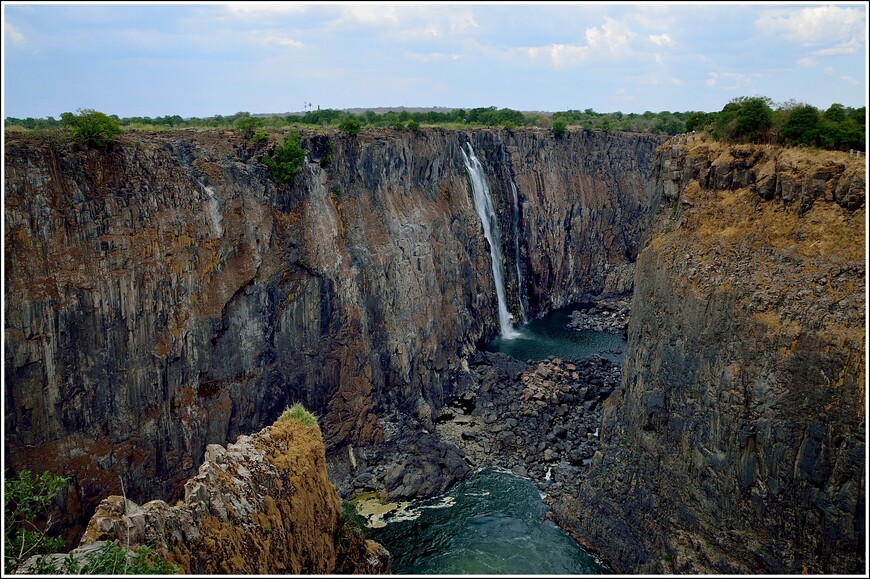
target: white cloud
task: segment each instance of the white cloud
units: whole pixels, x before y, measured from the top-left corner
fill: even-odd
[[[543,46],[529,47],[512,51],[524,54],[530,59],[535,60],[541,57],[548,57],[552,65],[556,68],[566,68],[587,62],[595,58],[607,58],[616,60],[631,56],[633,52],[631,44],[635,36],[626,23],[605,16],[603,24],[599,27],[586,28],[584,36],[586,44],[555,44]]]
[[[306,4],[299,2],[243,2],[230,4],[225,7],[227,15],[234,18],[253,19],[270,19],[278,16],[289,15],[302,14],[306,12]]]
[[[304,48],[304,43],[278,33],[254,31],[250,31],[249,36],[252,42],[269,46],[279,46],[291,48]]]
[[[395,5],[369,4],[349,4],[341,7],[341,16],[330,24],[335,27],[348,28],[366,27],[385,29],[393,32],[394,37],[402,41],[439,38],[447,36],[463,35],[478,27],[472,11],[468,9],[458,9],[454,6],[421,5],[405,4]]]
[[[859,81],[853,77],[851,76],[841,76],[840,79],[843,80],[852,85],[855,86],[859,85]]]
[[[463,59],[463,55],[454,53],[446,54],[448,53],[419,53],[407,52],[406,57],[425,63],[443,61],[455,61]]]
[[[865,21],[863,13],[858,9],[833,6],[817,6],[791,10],[774,10],[764,12],[756,21],[756,25],[762,32],[773,34],[790,41],[799,42],[805,45],[828,44],[838,44],[858,38],[863,38]]]
[[[856,38],[833,47],[823,49],[819,49],[812,52],[813,56],[831,56],[845,54],[855,54],[859,49],[859,43]]]
[[[757,75],[749,75],[741,73],[723,72],[709,72],[706,84],[709,87],[719,87],[726,90],[738,90],[743,89],[752,85],[752,80],[751,76],[759,76]]]
[[[682,86],[684,83],[681,79],[677,78],[673,78],[669,80],[671,84],[677,86]]]
[[[24,35],[19,32],[11,23],[7,22],[4,25],[4,31],[7,39],[9,39],[12,43],[17,44],[23,44],[25,40]]]
[[[797,64],[802,67],[812,68],[817,66],[817,61],[812,58],[805,57],[797,60]]]
[[[648,37],[650,41],[659,46],[665,45],[663,46],[671,45],[673,42],[669,35],[665,33],[660,35],[649,35]]]
[[[833,67],[827,66],[829,67],[825,67],[824,72],[825,74],[829,75],[833,75],[834,71]]]

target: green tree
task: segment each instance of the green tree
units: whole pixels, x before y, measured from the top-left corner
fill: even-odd
[[[686,131],[701,130],[706,126],[708,115],[703,112],[691,112],[688,116],[685,122],[685,127]]]
[[[780,131],[783,136],[789,144],[808,145],[812,145],[816,143],[819,137],[820,121],[820,115],[818,109],[810,105],[800,105],[788,112],[781,126]]]
[[[555,120],[552,125],[552,130],[555,136],[559,138],[563,137],[566,133],[567,129],[567,126],[565,122],[561,120]]]
[[[263,124],[262,120],[256,117],[252,117],[249,113],[241,113],[235,124],[243,138],[250,140],[255,134],[256,132]]]
[[[773,118],[770,99],[763,97],[752,97],[741,100],[737,116],[735,126],[735,134],[742,140],[750,142],[758,142],[764,138],[772,125]]]
[[[123,132],[117,119],[92,109],[78,109],[78,115],[68,112],[61,113],[61,124],[69,128],[73,137],[89,146],[100,148],[106,147],[112,139]]]
[[[272,179],[278,184],[284,184],[289,182],[300,172],[306,153],[302,147],[299,133],[293,132],[286,136],[283,145],[277,146],[272,155],[263,156],[263,163],[268,167]]]
[[[362,124],[358,119],[348,116],[341,121],[338,126],[339,129],[348,134],[353,136],[358,135],[361,130]]]

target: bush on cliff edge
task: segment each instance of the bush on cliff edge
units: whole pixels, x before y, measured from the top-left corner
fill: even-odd
[[[69,128],[73,137],[91,147],[104,148],[114,137],[123,133],[119,123],[118,119],[92,109],[79,109],[79,114],[75,115],[70,112],[61,113],[61,124]]]
[[[280,421],[287,421],[294,420],[300,422],[306,426],[313,426],[317,425],[317,420],[315,416],[305,408],[302,404],[297,402],[285,409],[278,419]]]
[[[292,132],[286,136],[283,145],[276,146],[272,155],[263,156],[262,162],[269,168],[271,178],[278,184],[284,184],[290,182],[301,170],[306,154],[305,150],[301,147],[300,134],[296,132]]]

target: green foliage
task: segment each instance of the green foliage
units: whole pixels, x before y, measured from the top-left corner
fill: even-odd
[[[692,112],[687,117],[685,121],[685,130],[688,132],[698,130],[702,130],[708,122],[708,114],[703,112]]]
[[[349,501],[342,500],[342,523],[348,531],[362,537],[369,537],[370,531],[363,516],[359,514],[356,503]]]
[[[361,130],[362,126],[362,122],[354,118],[349,116],[344,119],[339,123],[338,128],[344,132],[348,134],[353,136],[358,135]]]
[[[738,97],[727,103],[720,112],[716,114],[713,123],[712,135],[716,138],[723,139],[727,141],[751,143],[766,142],[770,140],[769,131],[773,124],[773,113],[770,99],[763,97]]]
[[[117,121],[121,127],[152,130],[165,128],[190,127],[232,128],[238,130],[247,138],[257,142],[269,140],[265,128],[281,129],[291,126],[337,127],[349,135],[357,135],[363,126],[380,127],[418,131],[420,126],[477,126],[515,128],[526,126],[550,127],[556,136],[560,136],[562,126],[578,126],[588,130],[619,131],[674,135],[686,132],[705,130],[715,138],[735,142],[757,142],[815,146],[833,149],[866,149],[866,107],[854,108],[835,103],[825,110],[816,110],[817,122],[813,118],[813,111],[797,110],[809,106],[792,101],[774,107],[769,98],[756,96],[735,98],[717,112],[700,112],[646,111],[642,114],[617,112],[608,113],[598,112],[590,108],[561,111],[548,116],[492,107],[438,111],[388,111],[382,114],[370,111],[359,114],[333,109],[309,111],[304,114],[253,118],[247,111],[231,115],[184,119],[177,115],[158,117],[105,118],[108,122]],[[22,127],[29,130],[44,130],[59,126],[72,127],[81,121],[68,112],[60,119],[6,118],[5,127]],[[98,137],[88,142],[99,147],[109,141]],[[82,131],[80,139],[89,139],[87,131]],[[331,160],[327,156],[320,161],[326,166]]]
[[[104,147],[116,136],[123,133],[117,118],[108,116],[103,113],[90,109],[79,109],[79,114],[75,115],[69,112],[61,113],[61,124],[69,128],[73,137],[89,146],[100,148]]]
[[[810,105],[803,105],[791,109],[786,115],[780,128],[780,132],[785,139],[792,144],[805,145],[811,145],[817,142],[821,119],[819,112],[816,108]]]
[[[60,537],[49,537],[47,534],[53,524],[51,512],[55,500],[68,484],[68,479],[52,474],[47,471],[35,476],[28,471],[22,471],[17,479],[4,476],[4,571],[8,574],[31,556],[58,551],[65,545]]]
[[[239,116],[236,121],[236,126],[243,138],[251,140],[257,131],[262,127],[263,123],[261,119],[252,116],[248,113],[239,113]]]
[[[302,404],[297,402],[285,409],[285,410],[278,418],[279,421],[287,421],[294,420],[300,422],[306,426],[313,426],[317,424],[317,420],[315,416],[307,410],[306,410]]]
[[[290,182],[300,171],[306,154],[301,145],[300,133],[292,132],[285,137],[283,145],[277,146],[272,155],[264,156],[262,161],[268,168],[272,178],[278,185]]]
[[[96,552],[87,556],[83,563],[71,555],[65,559],[59,569],[53,569],[52,572],[73,575],[166,575],[178,573],[178,567],[164,561],[149,547],[143,546],[131,554],[122,547],[113,543],[106,543]]]
[[[562,120],[555,120],[552,125],[552,131],[556,137],[561,138],[566,134],[567,128],[566,122]]]
[[[257,142],[265,142],[268,140],[268,136],[264,129],[260,128],[257,128],[251,138],[252,141]]]

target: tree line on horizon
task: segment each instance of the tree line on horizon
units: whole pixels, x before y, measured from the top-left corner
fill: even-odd
[[[255,130],[272,129],[310,127],[335,127],[354,134],[364,127],[376,127],[415,131],[422,125],[452,127],[496,127],[510,130],[522,127],[538,127],[550,129],[558,136],[564,135],[568,126],[608,132],[629,132],[674,135],[701,130],[716,139],[731,142],[800,145],[839,150],[866,149],[866,106],[854,108],[835,103],[825,110],[793,100],[777,105],[766,97],[737,97],[725,105],[721,111],[708,113],[699,111],[626,113],[619,112],[601,113],[592,109],[563,111],[550,114],[530,114],[507,108],[485,107],[422,112],[394,111],[379,113],[370,110],[358,114],[336,109],[321,109],[286,115],[253,115],[247,111],[234,114],[184,118],[179,115],[128,117],[103,115],[109,121],[126,130],[148,130],[172,128],[219,128],[241,130],[249,139]],[[4,126],[38,130],[65,127],[76,129],[75,118],[71,113],[64,113],[59,120],[49,117],[43,119],[6,117]]]

